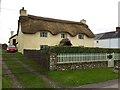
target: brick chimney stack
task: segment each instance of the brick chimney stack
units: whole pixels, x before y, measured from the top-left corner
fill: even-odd
[[[20,16],[27,16],[27,10],[23,9],[25,8],[23,6],[22,9],[21,8],[19,14],[20,12]]]
[[[120,27],[116,27],[116,32],[120,32]]]
[[[83,18],[80,22],[84,24],[86,24],[86,20],[84,19]]]

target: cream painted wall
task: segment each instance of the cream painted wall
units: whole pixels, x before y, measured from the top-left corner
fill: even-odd
[[[23,34],[23,37],[24,41],[23,39],[24,43],[23,48],[25,49],[29,49],[40,50],[40,45],[44,45],[53,46],[59,45],[60,41],[62,40],[61,35],[61,34],[56,35],[54,36],[50,33],[48,31],[48,37],[40,37],[40,32],[38,32],[34,34]],[[71,42],[73,46],[80,46],[89,47],[93,47],[94,45],[94,39],[93,38],[89,38],[86,36],[85,35],[84,39],[78,39],[78,35],[77,35],[74,37],[70,36],[72,35],[67,34],[67,37]]]
[[[84,46],[87,47],[94,47],[94,38],[89,38],[86,36],[85,35]]]

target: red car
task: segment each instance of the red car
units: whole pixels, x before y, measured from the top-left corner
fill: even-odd
[[[7,47],[7,52],[17,52],[17,48],[13,45],[11,45]]]

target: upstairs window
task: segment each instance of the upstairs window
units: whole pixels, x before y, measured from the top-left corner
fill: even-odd
[[[41,31],[40,33],[40,37],[47,37],[47,34],[49,34],[45,31]]]
[[[62,33],[61,36],[61,38],[67,38],[67,33]]]
[[[84,34],[79,34],[78,37],[80,39],[84,39]]]

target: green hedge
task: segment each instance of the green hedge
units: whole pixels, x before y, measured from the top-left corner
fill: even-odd
[[[45,52],[54,53],[114,53],[112,52],[116,53],[120,53],[120,49],[115,49],[101,48],[95,48],[81,47],[67,47],[69,46],[65,47],[60,46],[62,47],[55,46],[51,46],[53,47],[49,47],[44,50]]]

